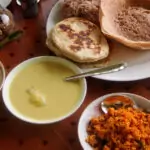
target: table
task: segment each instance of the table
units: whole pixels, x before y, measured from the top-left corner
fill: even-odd
[[[19,120],[10,114],[3,104],[1,94],[0,97],[1,101],[0,102],[0,149],[3,150],[82,150],[82,149],[78,140],[77,131],[77,127],[79,118],[81,114],[84,109],[90,102],[99,97],[105,94],[116,92],[129,92],[138,94],[150,99],[150,79],[143,80],[134,82],[112,82],[104,81],[92,78],[88,78],[87,81],[88,86],[87,95],[83,104],[77,112],[73,115],[67,119],[61,122],[55,124],[49,125],[37,125],[29,124]],[[39,15],[33,19],[25,20],[22,15],[20,7],[16,5],[15,0],[9,7],[14,15],[17,27],[23,29],[24,33],[22,38],[14,42],[7,45],[2,49],[0,51],[0,60],[4,63],[7,73],[14,67],[21,62],[29,58],[42,55],[53,55],[48,49],[45,44],[45,37],[46,39],[45,28],[46,20],[48,16],[49,12],[56,0],[41,0],[39,7]]]

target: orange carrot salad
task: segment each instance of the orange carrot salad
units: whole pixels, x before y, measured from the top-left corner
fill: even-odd
[[[92,146],[94,150],[150,150],[150,114],[145,113],[140,110],[132,108],[121,108],[117,110],[113,109],[115,108],[110,108],[107,114],[102,115],[96,118],[92,118],[89,123],[87,130],[88,134],[86,141]]]

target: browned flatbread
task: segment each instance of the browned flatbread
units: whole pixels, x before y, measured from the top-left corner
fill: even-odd
[[[93,68],[104,67],[102,66],[107,65],[109,58],[106,58],[101,60],[93,62],[89,63],[91,62],[85,63],[79,63],[72,61],[79,66],[79,67],[84,69]],[[61,54],[58,48],[57,48],[55,44],[50,37],[51,37],[50,35],[48,39],[47,37],[46,44],[51,51],[57,56],[62,57],[69,60],[71,59],[66,58],[62,53]]]
[[[53,43],[57,48],[57,52],[61,53],[64,56],[76,62],[82,63],[89,62],[94,62],[103,59],[107,57],[109,53],[109,47],[107,41],[101,32],[98,26],[97,26],[91,22],[82,18],[73,17],[64,20],[56,24],[54,28],[52,29],[50,37]]]

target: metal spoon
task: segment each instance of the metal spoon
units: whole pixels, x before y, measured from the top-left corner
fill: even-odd
[[[93,76],[97,75],[110,73],[115,72],[117,72],[126,68],[127,67],[127,63],[117,63],[119,64],[115,64],[107,66],[97,69],[83,73],[75,75],[68,77],[65,78],[66,81],[73,80],[85,77]]]
[[[119,109],[120,108],[127,108],[129,107],[138,108],[138,107],[132,98],[129,97],[124,95],[114,95],[116,96],[111,96],[103,100],[100,104],[100,109],[101,109],[103,113],[107,113],[109,108]]]
[[[138,109],[146,113],[150,113],[150,109],[146,109],[142,108],[136,104],[134,100],[130,97],[125,95],[116,95],[108,97],[101,102],[99,106],[101,111],[105,114],[108,113],[108,109],[111,108],[117,109],[121,108],[125,108],[132,107],[136,109]]]

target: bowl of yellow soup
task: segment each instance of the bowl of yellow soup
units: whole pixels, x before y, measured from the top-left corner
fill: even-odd
[[[38,57],[32,58],[23,62],[14,68],[8,75],[5,81],[2,92],[3,99],[4,103],[8,109],[13,115],[22,120],[30,123],[41,124],[45,124],[57,122],[62,120],[68,117],[74,113],[81,105],[85,99],[87,87],[85,78],[79,80],[71,81],[64,81],[65,77],[73,75],[77,73],[81,73],[83,71],[73,63],[65,59],[57,57],[47,56]]]

